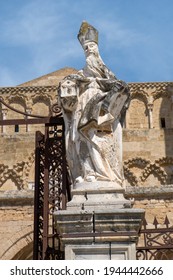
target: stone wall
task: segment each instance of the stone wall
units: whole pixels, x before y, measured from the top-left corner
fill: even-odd
[[[173,211],[173,145],[173,116],[172,112],[173,108],[172,98],[173,92],[173,83],[129,83],[131,94],[131,102],[127,112],[125,126],[123,132],[123,145],[124,171],[127,189],[126,190],[126,197],[135,201],[133,207],[146,209],[146,217],[151,225],[156,214],[161,223],[167,214],[172,225],[173,223],[172,215]],[[34,162],[35,130],[44,130],[44,125],[24,125],[18,127],[12,126],[1,127],[0,134],[0,222],[1,255],[0,259],[25,258],[31,257],[33,233],[33,194],[34,172]],[[48,115],[52,106],[57,100],[57,87],[60,80],[65,76],[76,71],[75,69],[66,68],[26,83],[17,87],[4,88],[0,88],[0,97],[8,104],[18,110],[32,114]],[[2,105],[0,105],[0,120],[26,118]]]
[[[148,186],[152,185],[156,186],[173,183],[173,173],[172,175],[173,167],[173,129],[159,129],[137,130],[129,130],[125,129],[123,133],[124,164],[124,168],[125,176],[127,181],[127,185],[133,185]]]
[[[0,153],[1,157],[0,168],[1,173],[0,178],[0,191],[11,190],[18,190],[23,189],[30,188],[33,182],[34,178],[34,160],[35,138],[35,133],[30,133],[26,134],[5,135],[1,135],[0,140]]]
[[[163,185],[159,186],[149,185],[147,187],[145,186],[141,187],[141,186],[133,186],[126,187],[126,191],[125,195],[127,199],[131,199],[133,204],[133,208],[138,208],[145,209],[145,217],[149,225],[152,225],[155,217],[157,217],[159,223],[163,225],[166,215],[173,226],[173,186],[171,185]]]
[[[8,191],[4,192],[0,192],[0,236],[1,240],[0,257],[1,260],[6,259],[6,260],[11,259],[28,259],[32,257],[33,237],[33,192],[31,191],[28,192],[24,191]]]

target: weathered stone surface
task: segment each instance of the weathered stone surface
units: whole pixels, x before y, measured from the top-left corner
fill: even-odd
[[[136,259],[135,250],[135,244],[134,244],[130,242],[121,242],[117,243],[115,242],[110,244],[104,243],[101,244],[97,243],[90,245],[71,245],[67,246],[65,250],[65,254],[66,260],[134,260]]]
[[[79,31],[78,38],[84,50],[86,58],[86,66],[75,74],[69,75],[60,83],[58,91],[60,96],[60,100],[63,111],[66,129],[66,143],[67,159],[73,184],[80,182],[107,181],[112,181],[122,187],[124,178],[122,168],[122,124],[124,119],[124,115],[128,105],[130,96],[129,89],[126,83],[117,79],[113,73],[109,70],[100,57],[98,46],[98,31],[92,26],[86,22],[83,22]],[[109,130],[104,128],[109,126]],[[115,158],[113,161],[111,157]]]
[[[173,82],[144,82],[142,83],[129,83],[132,101],[126,115],[126,125],[123,130],[123,155],[124,159],[125,175],[127,186],[127,198],[135,199],[134,207],[141,208],[146,210],[146,217],[152,225],[155,214],[161,223],[167,215],[173,226],[173,206],[171,185],[173,182],[172,178],[173,158],[173,133],[172,94],[168,89],[173,86]],[[14,126],[10,126],[1,128],[0,141],[0,190],[19,190],[23,188],[32,188],[34,177],[34,160],[35,130],[44,130],[43,125],[32,126],[28,125],[28,132],[24,126],[19,126],[19,133],[14,132]],[[63,69],[26,83],[18,87],[6,87],[0,88],[0,96],[9,104],[17,109],[25,111],[25,108],[30,108],[31,113],[47,114],[52,104],[56,102],[57,98],[57,89],[59,81],[69,74],[76,73],[76,70]],[[26,223],[27,218],[33,224],[33,219],[28,218],[27,213],[34,210],[29,197],[28,207],[26,212],[26,206],[14,206],[14,200],[7,195],[7,199],[5,198],[6,194],[2,192],[4,206],[0,210],[0,214],[2,219],[0,239],[2,240],[1,245],[0,252],[5,253],[4,258],[8,259],[12,258],[17,251],[15,248],[14,255],[10,250],[19,238],[15,237],[15,232],[20,233],[22,223]],[[0,118],[12,119],[21,118],[19,114],[10,111],[0,105]],[[153,106],[152,116],[153,120],[153,129],[149,128],[149,116],[148,111],[150,102]],[[17,222],[17,209],[20,209],[24,220]],[[161,128],[161,118],[165,118],[166,128]],[[16,221],[15,227],[12,221],[12,213],[14,213]],[[22,234],[27,236],[27,232],[22,231]],[[20,201],[26,201],[22,197]],[[8,207],[4,205],[9,202]],[[14,237],[12,242],[11,240],[12,235]],[[104,129],[109,131],[109,127]],[[146,164],[141,163],[146,160]],[[24,243],[21,248],[25,248]]]
[[[1,206],[0,213],[0,221],[1,219],[0,228],[1,245],[0,254],[0,259],[3,260],[7,260],[15,258],[15,254],[16,255],[20,252],[25,251],[25,247],[30,244],[31,246],[31,252],[32,252],[33,232],[33,207],[31,207],[28,202],[28,205],[18,206],[13,205],[7,206]],[[26,256],[27,258],[27,253]]]
[[[70,210],[80,209],[85,210],[105,209],[126,208],[131,208],[131,202],[128,200],[124,198],[124,194],[125,190],[120,186],[114,182],[102,181],[97,181],[88,183],[90,182],[77,183],[71,193],[72,193],[72,199],[67,205],[67,209]]]
[[[113,259],[135,259],[135,244],[137,243],[139,236],[138,234],[144,214],[144,211],[140,209],[119,209],[115,210],[103,210],[85,211],[79,210],[71,211],[67,210],[54,213],[58,234],[60,232],[62,244],[61,242],[62,250],[65,245],[65,259],[107,259],[108,252],[105,251],[108,243],[114,250],[111,254]],[[126,250],[130,250],[131,247],[131,254],[124,256]],[[120,257],[122,253],[124,257]],[[90,247],[90,253],[88,252]]]

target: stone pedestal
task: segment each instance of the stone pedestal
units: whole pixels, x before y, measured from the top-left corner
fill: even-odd
[[[86,245],[67,245],[65,251],[65,255],[67,260],[134,260],[136,259],[135,248],[135,244],[133,243],[117,243],[111,242],[109,243],[94,244]]]
[[[57,227],[57,230],[61,237],[61,242],[62,250],[65,250],[65,259],[71,260],[73,259],[80,260],[84,259],[89,260],[106,260],[110,259],[121,260],[132,260],[136,259],[136,245],[139,236],[139,232],[144,214],[144,210],[138,209],[132,209],[131,202],[124,198],[124,189],[114,182],[100,181],[94,182],[82,182],[75,185],[72,191],[72,200],[67,205],[67,210],[61,211],[55,213],[55,219]]]
[[[72,199],[67,205],[67,210],[93,210],[114,209],[127,208],[131,208],[131,202],[128,200],[124,198],[124,195],[125,189],[120,186],[114,182],[104,181],[96,181],[94,182],[87,182],[77,183],[72,191]]]
[[[119,260],[132,260],[136,258],[136,245],[138,238],[139,231],[144,213],[144,210],[134,209],[106,209],[100,210],[78,210],[80,209],[60,211],[55,214],[55,219],[58,231],[61,237],[62,244],[61,245],[65,251],[65,259],[72,260],[74,259],[79,260],[85,259],[86,260],[106,260],[110,259]]]

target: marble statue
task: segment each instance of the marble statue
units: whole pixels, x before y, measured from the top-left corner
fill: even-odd
[[[59,94],[65,122],[66,132],[66,143],[67,159],[72,179],[74,184],[84,182],[106,181],[113,182],[119,186],[123,186],[124,179],[122,165],[122,127],[126,110],[129,103],[129,89],[126,83],[117,79],[115,75],[107,68],[99,54],[98,45],[98,31],[91,25],[84,21],[81,26],[79,31],[78,38],[83,48],[86,58],[86,66],[75,74],[65,77],[59,86]]]

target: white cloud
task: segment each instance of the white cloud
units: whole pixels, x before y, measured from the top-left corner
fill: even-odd
[[[24,82],[24,77],[28,80],[58,69],[67,66],[81,69],[85,62],[84,53],[77,39],[77,34],[82,20],[86,20],[97,28],[99,32],[99,42],[101,55],[106,64],[119,76],[119,69],[121,73],[121,67],[125,69],[125,75],[134,77],[134,81],[140,79],[147,80],[150,74],[151,79],[157,77],[165,76],[170,77],[172,72],[172,39],[171,35],[172,30],[168,24],[166,30],[162,20],[162,27],[157,26],[160,11],[157,11],[157,18],[155,18],[155,11],[144,8],[146,15],[141,13],[143,9],[141,4],[136,0],[134,7],[129,6],[129,10],[123,8],[129,5],[128,1],[100,0],[92,0],[88,1],[82,0],[35,0],[25,1],[21,0],[19,6],[14,5],[14,12],[8,15],[0,17],[0,41],[2,61],[5,69],[0,70],[0,81],[5,81],[16,84]],[[11,59],[15,48],[15,53],[16,59]],[[22,63],[21,67],[16,67],[16,62]],[[13,53],[8,56],[8,51],[13,49]],[[151,13],[153,17],[147,17],[147,13]]]
[[[32,79],[31,74],[35,75],[33,78],[52,71],[65,66],[74,67],[73,65],[70,65],[70,60],[76,58],[77,61],[80,56],[80,47],[75,37],[72,36],[70,21],[68,23],[68,15],[62,14],[60,13],[61,8],[66,7],[66,1],[43,1],[37,0],[35,1],[30,1],[29,4],[22,6],[13,17],[3,22],[1,26],[3,25],[1,35],[0,41],[8,45],[23,48],[29,55],[30,60],[27,60],[24,50],[22,54],[16,53],[19,56],[24,55],[23,60],[24,65],[21,68],[28,73],[28,79]],[[8,85],[12,83],[16,84],[10,76],[11,71],[6,69],[2,80],[7,82]],[[23,72],[21,75],[19,71],[16,75],[23,77]],[[21,82],[16,81],[19,83],[25,82],[21,80]],[[21,56],[19,61],[22,61]]]
[[[66,43],[62,42],[62,43],[55,46],[56,45],[48,44],[46,48],[42,47],[41,49],[35,49],[34,53],[33,54],[33,59],[32,63],[34,68],[37,73],[45,73],[50,71],[54,71],[59,68],[62,68],[66,66],[71,67],[78,67],[74,65],[78,63],[75,63],[71,66],[72,61],[77,61],[82,60],[82,51],[80,51],[80,45],[79,47],[77,43],[74,43],[74,41],[68,41],[68,43]]]
[[[39,7],[37,0],[36,3],[32,2],[29,5],[25,6],[20,10],[17,13],[13,18],[9,19],[7,18],[5,22],[3,23],[3,27],[1,37],[3,39],[10,43],[8,44],[23,45],[34,44],[45,43],[46,41],[50,41],[55,38],[56,34],[55,30],[58,25],[60,31],[62,30],[61,21],[61,17],[56,14],[55,11],[50,13],[46,14],[46,7]]]

